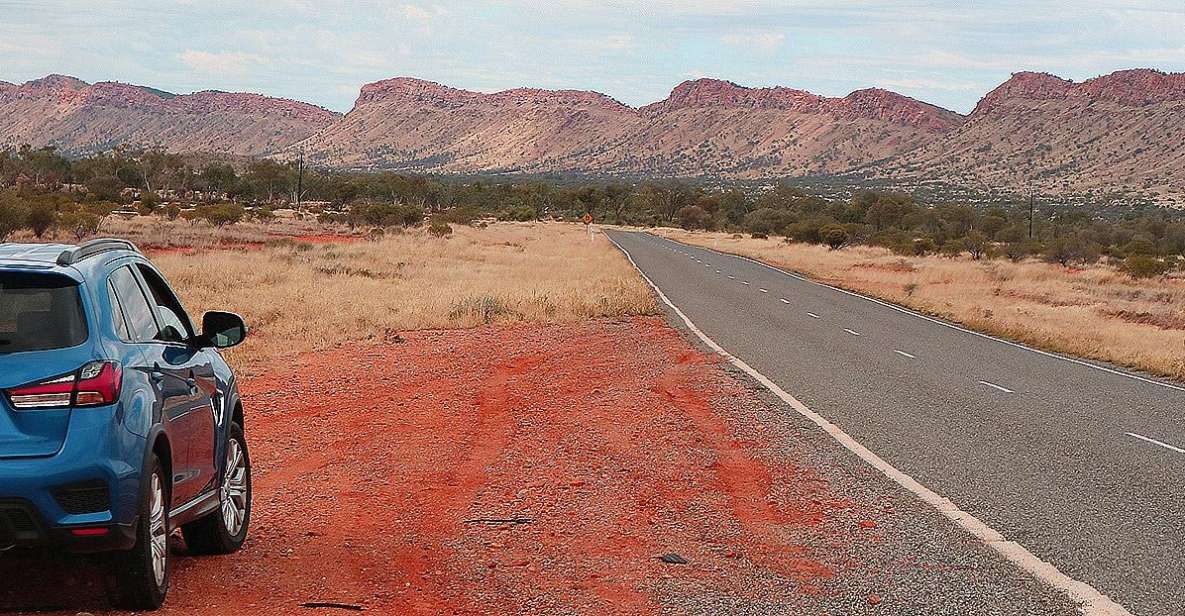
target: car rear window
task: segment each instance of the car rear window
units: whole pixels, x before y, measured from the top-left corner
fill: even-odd
[[[0,271],[0,354],[66,348],[79,345],[87,339],[87,329],[77,283],[68,278],[56,275]]]

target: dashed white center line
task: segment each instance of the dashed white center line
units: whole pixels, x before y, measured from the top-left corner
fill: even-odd
[[[715,273],[719,274],[722,273],[721,270],[715,270]]]
[[[768,293],[768,290],[763,288],[762,288],[758,290],[763,293]]]
[[[816,314],[811,312],[807,312],[806,314],[811,317],[816,319],[820,319],[821,318],[820,316]]]
[[[979,383],[986,386],[996,389],[1005,393],[1015,393],[1014,391],[999,385],[995,384],[985,381],[980,380]]]
[[[857,337],[862,336],[862,334],[853,330],[844,328],[844,331],[852,335]]]
[[[742,284],[744,285],[748,285],[751,284],[747,281],[742,281]]]
[[[1180,448],[1151,438],[1134,433],[1128,432],[1126,435],[1170,450],[1181,454],[1185,454],[1185,449]]]
[[[912,359],[916,359],[916,356],[913,355],[904,351],[898,350],[894,350],[895,353],[908,358]]]
[[[784,298],[780,298],[780,301],[785,304],[790,304],[790,301]]]
[[[735,276],[731,275],[726,276],[730,279],[735,279]]]

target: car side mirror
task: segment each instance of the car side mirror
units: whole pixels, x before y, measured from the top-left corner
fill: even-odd
[[[221,349],[235,346],[243,341],[247,334],[247,328],[242,318],[235,313],[216,311],[209,311],[204,314],[202,333],[199,339],[203,346],[210,346]]]

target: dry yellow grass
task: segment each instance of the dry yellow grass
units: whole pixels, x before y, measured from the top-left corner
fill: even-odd
[[[221,246],[264,243],[278,238],[307,235],[332,234],[351,234],[345,226],[325,226],[310,218],[299,220],[288,218],[278,218],[268,223],[242,222],[219,229],[203,221],[170,221],[159,216],[138,216],[127,218],[111,215],[103,221],[96,235],[100,237],[118,237],[131,240],[143,248],[190,248],[213,249]],[[23,230],[14,234],[9,240],[16,242],[29,242],[33,241],[75,243],[79,241],[73,234],[64,230],[53,230],[37,241],[29,230]]]
[[[776,239],[736,238],[729,234],[662,229],[656,233],[676,240],[754,258],[775,266],[795,271],[829,284],[874,296],[986,332],[1049,350],[1106,361],[1185,381],[1185,280],[1179,277],[1154,280],[1135,280],[1109,267],[1069,268],[1037,262],[979,261],[938,257],[901,257],[881,248],[853,247],[835,251],[819,246],[786,243]]]
[[[483,229],[457,226],[450,238],[433,238],[420,229],[376,240],[336,244],[308,244],[297,242],[254,249],[200,251],[196,254],[163,253],[152,257],[178,291],[186,308],[196,315],[207,309],[227,309],[243,314],[253,333],[242,346],[229,352],[235,364],[250,370],[279,356],[332,347],[340,342],[394,337],[397,332],[412,329],[470,327],[486,323],[513,321],[571,322],[597,317],[613,317],[652,313],[657,309],[650,291],[625,258],[601,234],[589,240],[582,226],[557,223],[520,224],[500,223]]]

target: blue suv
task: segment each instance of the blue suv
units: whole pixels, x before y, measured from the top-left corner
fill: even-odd
[[[111,597],[120,608],[155,609],[163,604],[170,582],[169,536],[179,527],[191,554],[226,554],[238,550],[246,538],[251,509],[251,471],[243,429],[243,411],[234,376],[218,350],[240,343],[247,333],[242,318],[227,312],[206,312],[199,333],[162,275],[129,241],[97,240],[78,246],[0,244],[0,552],[25,547],[77,553],[102,553]]]

